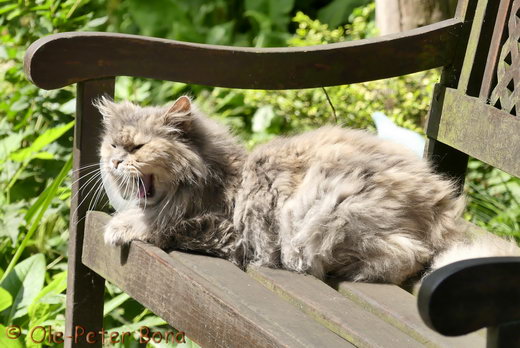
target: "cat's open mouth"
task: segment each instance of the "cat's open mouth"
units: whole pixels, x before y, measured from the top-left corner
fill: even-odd
[[[149,198],[153,197],[155,193],[154,182],[154,178],[152,174],[146,174],[138,178],[139,189],[138,192],[138,196],[140,199]]]

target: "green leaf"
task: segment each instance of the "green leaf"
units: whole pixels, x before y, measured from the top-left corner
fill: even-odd
[[[138,331],[140,327],[144,326],[149,327],[154,327],[161,326],[167,324],[167,322],[163,320],[164,319],[154,316],[150,316],[138,322],[126,325],[121,326],[110,330],[112,332],[121,332],[126,331],[133,332]]]
[[[9,272],[0,284],[0,286],[9,292],[14,300],[11,308],[1,313],[5,320],[2,322],[10,323],[12,319],[20,317],[26,314],[27,310],[27,306],[31,304],[43,287],[46,267],[45,258],[43,254],[36,254],[19,263],[14,267],[13,271]]]
[[[10,158],[15,161],[20,161],[18,162],[27,161],[32,159],[34,154],[39,152],[47,145],[53,142],[58,139],[64,134],[71,129],[74,125],[74,121],[72,121],[67,124],[49,129],[39,136],[36,139],[29,147],[19,150],[11,154]]]
[[[23,348],[23,344],[21,342],[21,338],[15,339],[11,339],[6,336],[6,331],[7,329],[5,325],[0,324],[0,347],[5,348]]]
[[[24,133],[14,133],[0,140],[0,163],[6,160],[10,154],[21,147],[22,140],[27,135]]]
[[[11,295],[8,291],[1,287],[0,288],[0,312],[6,309],[12,305],[13,300]]]
[[[49,296],[61,294],[65,290],[67,286],[67,273],[68,272],[64,271],[57,274],[51,282],[40,291],[33,301],[29,307],[29,312],[31,312],[31,307],[39,303],[39,301],[44,300],[44,298]]]
[[[87,28],[95,28],[100,26],[104,24],[108,21],[108,16],[104,16],[102,17],[101,17],[93,19],[90,21],[84,26]]]
[[[25,206],[26,202],[15,202],[17,203],[6,204],[3,209],[4,209],[3,215],[0,224],[0,237],[5,236],[9,236],[12,242],[12,245],[16,245],[18,237],[20,230],[20,226],[24,223],[23,210],[22,210]]]
[[[106,302],[105,301],[104,308],[104,315],[103,313],[104,317],[116,308],[120,307],[124,302],[130,298],[130,296],[125,293],[122,293],[117,296]]]
[[[66,288],[67,284],[66,280],[68,274],[64,271],[56,275],[52,281],[40,291],[31,304],[28,309],[28,312],[30,320],[29,327],[34,327],[40,325],[47,320],[52,318],[53,312],[64,307],[64,302],[62,293]]]
[[[18,5],[16,4],[9,4],[11,5],[7,5],[0,8],[0,14],[3,14],[12,10],[16,8],[17,8]]]
[[[47,193],[44,199],[39,203],[38,214],[35,219],[32,223],[29,229],[22,242],[16,251],[9,264],[6,270],[4,275],[0,281],[3,281],[6,276],[10,273],[17,263],[23,252],[25,248],[31,239],[34,233],[39,226],[44,215],[52,201],[55,196],[56,198],[57,192],[59,187],[70,170],[72,166],[72,157],[71,155],[62,168],[56,179],[52,183],[48,191],[46,190]]]
[[[335,28],[341,25],[347,23],[349,16],[355,8],[367,3],[367,0],[334,0],[326,6],[318,11],[318,20],[323,23],[325,23],[330,26],[328,27]]]

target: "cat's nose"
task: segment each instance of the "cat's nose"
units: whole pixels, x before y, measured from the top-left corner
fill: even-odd
[[[119,164],[122,163],[122,160],[117,159],[113,159],[112,162],[114,166],[115,169],[117,169]]]

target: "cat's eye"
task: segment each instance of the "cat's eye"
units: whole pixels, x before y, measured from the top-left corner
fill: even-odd
[[[130,152],[134,152],[142,148],[145,144],[141,144],[137,145],[134,145],[136,146],[132,147]]]
[[[112,148],[116,148],[116,145],[115,144],[111,144]]]

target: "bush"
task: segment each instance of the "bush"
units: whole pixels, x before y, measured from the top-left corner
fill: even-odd
[[[431,97],[434,83],[439,79],[439,72],[434,70],[406,76],[358,84],[329,87],[325,88],[281,91],[247,90],[241,91],[217,88],[203,93],[198,100],[205,110],[222,118],[247,140],[250,146],[267,140],[276,135],[303,131],[327,124],[336,123],[355,128],[364,128],[375,130],[371,115],[375,111],[383,111],[399,125],[421,132]],[[355,10],[350,19],[351,24],[331,30],[328,26],[310,18],[302,13],[298,13],[293,19],[297,26],[296,34],[287,42],[291,46],[302,46],[324,44],[365,38],[375,35],[374,18],[374,4]],[[327,93],[331,103],[328,102]]]

